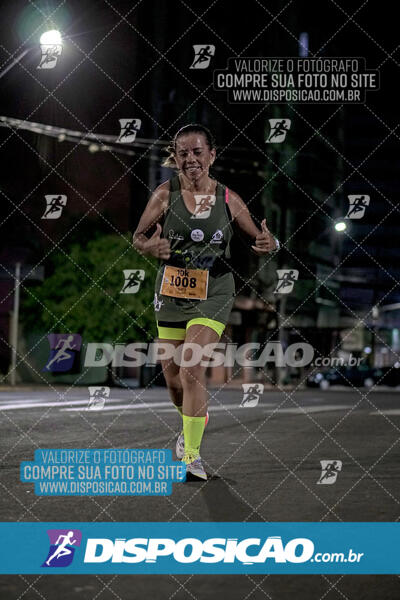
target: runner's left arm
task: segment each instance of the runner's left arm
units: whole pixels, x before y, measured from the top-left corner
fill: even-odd
[[[246,205],[239,195],[230,190],[229,195],[229,208],[233,219],[242,231],[254,239],[255,241],[251,247],[256,254],[261,255],[271,252],[276,251],[279,247],[277,240],[268,230],[265,218],[261,224],[261,232],[254,222]]]

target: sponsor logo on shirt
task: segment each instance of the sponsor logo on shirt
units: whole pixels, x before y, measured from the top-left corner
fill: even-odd
[[[196,242],[199,242],[203,240],[204,238],[204,233],[203,231],[199,229],[196,229],[191,231],[191,239]]]
[[[223,239],[223,234],[222,230],[218,229],[219,230],[216,230],[212,236],[211,241],[210,239],[210,244],[218,244],[222,243]]]

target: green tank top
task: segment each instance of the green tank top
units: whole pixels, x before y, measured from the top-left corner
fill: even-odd
[[[191,268],[208,269],[212,275],[229,271],[230,243],[233,233],[230,214],[227,204],[227,187],[217,182],[215,194],[195,194],[196,207],[194,214],[188,210],[182,197],[179,177],[175,176],[170,181],[170,189],[169,204],[165,216],[163,226],[163,237],[169,239],[171,248],[171,258],[165,261],[169,264]]]

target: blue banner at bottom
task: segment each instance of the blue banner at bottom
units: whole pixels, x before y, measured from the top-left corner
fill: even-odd
[[[248,523],[223,522],[219,523],[204,522],[188,523],[145,522],[94,523],[80,522],[67,523],[63,522],[33,523],[0,523],[1,545],[0,574],[249,574],[253,573],[294,574],[400,574],[400,523],[353,522],[327,523],[252,522]]]

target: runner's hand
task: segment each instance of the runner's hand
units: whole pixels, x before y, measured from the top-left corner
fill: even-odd
[[[156,225],[156,230],[152,236],[148,240],[145,245],[144,249],[145,253],[149,254],[154,257],[166,260],[170,258],[170,242],[166,239],[161,237],[162,230],[161,226],[158,222]]]
[[[257,255],[262,255],[270,252],[276,250],[276,243],[274,238],[268,229],[266,223],[266,218],[261,223],[261,233],[258,233],[255,239],[255,245],[251,246],[251,247]]]

